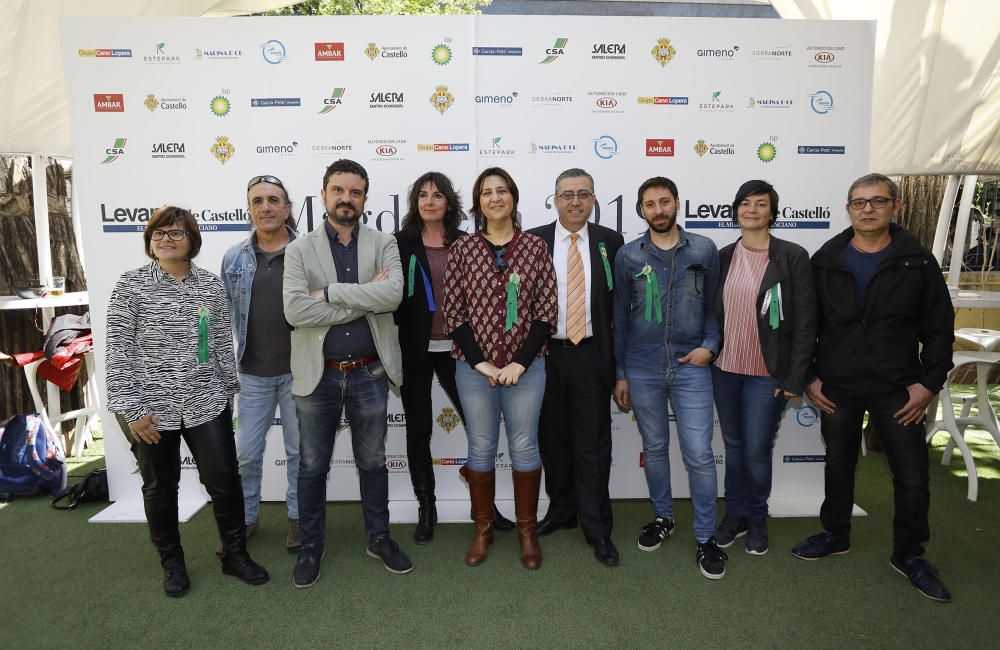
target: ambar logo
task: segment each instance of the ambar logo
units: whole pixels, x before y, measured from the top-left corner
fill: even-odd
[[[331,42],[329,43],[315,43],[315,61],[345,61],[345,50],[343,42]]]
[[[95,112],[124,112],[124,98],[123,94],[93,94]]]
[[[674,139],[646,139],[646,156],[659,156],[674,157]]]

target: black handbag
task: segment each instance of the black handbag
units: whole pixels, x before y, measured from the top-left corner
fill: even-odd
[[[98,502],[109,502],[109,492],[106,468],[101,468],[90,473],[77,483],[62,489],[55,493],[52,504],[55,509],[66,510],[73,510],[79,503]],[[59,502],[68,499],[68,505],[60,505]]]

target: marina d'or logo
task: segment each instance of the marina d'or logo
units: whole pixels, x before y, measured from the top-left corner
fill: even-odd
[[[546,48],[546,57],[539,64],[548,64],[556,60],[559,56],[563,54],[568,41],[568,37],[558,37],[555,42],[552,48]]]
[[[664,68],[669,61],[676,55],[676,50],[671,44],[669,38],[662,37],[658,39],[656,46],[652,48],[651,53],[655,60]]]
[[[229,141],[228,136],[217,136],[215,142],[211,148],[211,152],[220,163],[224,164],[232,158],[235,152],[235,147]]]
[[[342,104],[342,100],[345,90],[342,86],[334,89],[330,97],[323,100],[324,106],[318,114],[325,114],[330,112]]]
[[[460,424],[460,419],[454,409],[450,407],[444,407],[436,419],[436,421],[448,434]]]
[[[378,57],[380,50],[374,42],[370,42],[367,46],[364,51],[365,55],[371,60],[374,61]]]
[[[757,156],[760,161],[768,163],[774,160],[777,155],[776,147],[771,142],[765,142],[760,144],[757,150]]]
[[[432,59],[437,65],[442,66],[447,65],[452,60],[452,50],[447,45],[442,43],[435,46],[432,51],[431,56]]]
[[[154,94],[149,94],[143,103],[146,108],[151,112],[155,110],[159,106],[159,102]]]
[[[231,104],[229,99],[223,95],[217,95],[210,100],[210,109],[213,114],[219,117],[223,117],[229,114],[231,108]]]
[[[105,164],[112,163],[120,157],[124,155],[125,151],[124,149],[127,139],[125,138],[116,138],[112,147],[105,150],[106,158],[99,164]]]
[[[452,105],[454,102],[454,97],[449,91],[448,87],[444,85],[436,86],[435,92],[430,98],[431,103],[437,111],[443,115]]]

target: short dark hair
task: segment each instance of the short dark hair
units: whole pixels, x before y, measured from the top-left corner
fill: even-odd
[[[517,208],[519,200],[519,191],[511,175],[501,167],[491,167],[482,171],[475,181],[473,188],[473,195],[471,212],[474,217],[476,230],[486,230],[486,220],[480,204],[480,196],[486,178],[490,176],[498,176],[504,179],[511,193],[514,202],[512,218],[513,227],[517,230],[521,228],[518,217]]]
[[[433,184],[445,197],[447,206],[443,221],[446,245],[451,245],[459,235],[459,227],[463,214],[463,209],[460,196],[447,176],[440,172],[429,171],[417,178],[411,186],[408,195],[408,209],[400,227],[400,231],[414,238],[420,237],[424,227],[424,223],[419,211],[419,194],[423,186],[428,182]]]
[[[595,188],[594,178],[587,172],[580,168],[571,168],[562,172],[555,180],[554,190],[558,192],[558,186],[561,181],[568,178],[585,177],[589,180],[592,190]]]
[[[202,240],[197,222],[192,213],[185,209],[174,206],[165,206],[156,210],[146,225],[143,236],[146,255],[152,259],[156,259],[151,248],[152,234],[154,230],[161,230],[168,226],[179,225],[186,231],[191,245],[188,257],[189,261],[196,257],[200,251],[202,244]]]
[[[326,188],[330,177],[335,174],[342,173],[352,173],[360,176],[364,180],[365,194],[368,195],[369,185],[369,179],[368,174],[364,167],[355,161],[347,159],[339,159],[327,167],[323,180],[323,189]]]
[[[764,180],[751,180],[744,183],[738,190],[732,204],[732,211],[731,218],[734,224],[739,225],[738,214],[738,208],[742,201],[751,196],[768,195],[770,200],[771,218],[768,225],[769,228],[777,219],[779,208],[779,195],[771,184]]]
[[[854,181],[850,186],[847,197],[848,202],[851,200],[854,189],[858,187],[879,184],[885,184],[890,191],[891,197],[894,201],[899,198],[900,192],[897,184],[887,176],[879,173],[872,173],[863,176]]]
[[[661,176],[657,176],[648,179],[639,186],[637,194],[637,204],[641,206],[644,193],[649,189],[654,188],[658,188],[667,189],[673,196],[676,202],[678,195],[678,190],[676,184],[671,179]]]

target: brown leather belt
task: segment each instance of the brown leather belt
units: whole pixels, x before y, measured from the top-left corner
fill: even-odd
[[[358,369],[378,361],[379,359],[377,355],[364,357],[360,359],[340,361],[327,359],[324,363],[326,368],[336,369],[343,372],[347,372]]]

